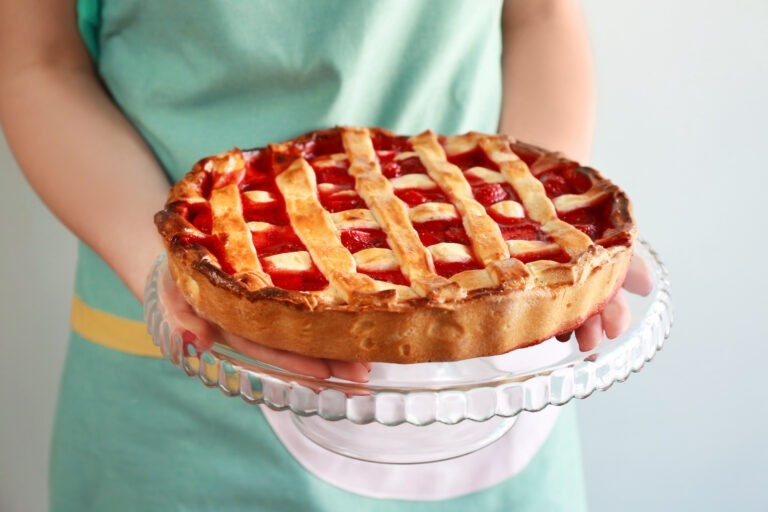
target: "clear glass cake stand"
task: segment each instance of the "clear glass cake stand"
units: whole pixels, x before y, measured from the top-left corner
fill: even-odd
[[[226,396],[240,396],[247,404],[261,405],[290,414],[298,429],[309,439],[324,448],[349,457],[381,463],[424,463],[456,457],[475,451],[497,440],[513,427],[518,416],[522,411],[537,412],[550,405],[562,405],[574,398],[586,398],[596,390],[605,390],[641,369],[661,348],[670,331],[672,319],[668,274],[658,256],[648,243],[640,242],[634,253],[645,260],[653,276],[654,288],[648,297],[627,294],[633,318],[630,329],[618,338],[604,341],[590,352],[580,352],[575,341],[562,342],[552,339],[536,346],[493,357],[478,358],[456,362],[402,365],[382,363],[373,364],[369,383],[361,384],[335,379],[320,379],[298,374],[250,358],[216,342],[208,352],[198,353],[183,342],[181,329],[170,320],[158,295],[159,278],[168,271],[164,258],[158,260],[148,281],[146,293],[145,316],[149,332],[166,358],[208,387],[218,387]]]

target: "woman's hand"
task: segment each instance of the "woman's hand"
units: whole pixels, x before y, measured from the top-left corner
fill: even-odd
[[[623,286],[608,303],[602,312],[591,317],[574,331],[581,351],[589,351],[596,347],[603,339],[603,332],[608,339],[614,339],[627,331],[631,321],[631,314],[625,297],[624,290],[631,293],[646,296],[652,291],[653,285],[650,272],[645,261],[641,258],[633,255],[631,259]],[[571,332],[557,338],[563,341],[569,339]]]
[[[200,352],[209,349],[215,341],[220,341],[242,354],[261,362],[297,373],[323,379],[333,377],[355,382],[367,382],[371,367],[369,363],[351,362],[314,358],[264,346],[227,332],[198,316],[187,302],[167,272],[165,272],[159,284],[158,291],[160,299],[172,324],[181,330],[184,342],[193,344]]]

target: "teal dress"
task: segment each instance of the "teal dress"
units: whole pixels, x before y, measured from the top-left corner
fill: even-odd
[[[493,132],[497,129],[501,98],[500,52],[500,1],[439,0],[357,1],[325,0],[308,1],[80,0],[77,7],[81,33],[114,100],[149,144],[172,182],[180,178],[198,158],[234,147],[255,147],[318,128],[342,124],[383,126],[406,134],[428,129],[448,134],[473,130]],[[553,510],[584,510],[584,494],[574,412],[566,408],[545,443],[525,469],[504,482],[448,500],[397,500],[372,498],[337,488],[305,470],[274,435],[261,410],[207,389],[161,358],[144,331],[141,306],[97,255],[80,244],[70,343],[61,386],[51,457],[51,509],[55,511],[168,511],[173,510],[264,511]]]

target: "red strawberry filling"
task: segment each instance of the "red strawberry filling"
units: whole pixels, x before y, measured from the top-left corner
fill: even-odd
[[[358,272],[369,276],[374,279],[391,283],[401,285],[409,286],[410,284],[409,280],[404,276],[400,270],[384,271],[373,271],[362,269],[358,269]]]
[[[509,199],[509,195],[502,185],[498,183],[486,183],[473,188],[473,192],[475,199],[483,205],[487,207],[504,200]]]
[[[280,288],[291,290],[319,291],[327,287],[329,283],[322,274],[315,268],[309,271],[301,272],[276,270],[265,266],[264,270],[270,275],[274,285]]]
[[[197,184],[202,196],[208,200],[212,189],[237,183],[242,192],[256,191],[269,192],[271,200],[259,202],[251,200],[246,193],[241,195],[244,221],[272,224],[266,229],[256,229],[252,234],[254,246],[266,272],[270,274],[276,287],[294,290],[321,290],[329,284],[314,265],[310,270],[299,272],[276,269],[263,258],[282,253],[307,250],[291,227],[284,203],[275,182],[275,176],[289,165],[296,157],[303,156],[311,163],[317,158],[345,152],[339,132],[329,132],[316,135],[278,153],[271,148],[245,152],[246,166],[242,172],[219,175],[203,172]],[[465,174],[476,200],[488,209],[489,214],[498,224],[504,240],[549,240],[537,224],[526,217],[520,219],[506,218],[490,207],[499,202],[511,200],[522,202],[509,183],[488,183],[477,173]],[[343,161],[332,162],[323,157],[323,164],[315,167],[317,183],[326,187],[319,187],[319,201],[331,213],[368,207],[354,190],[355,180],[349,173],[349,162]],[[572,161],[554,159],[550,162],[541,160],[536,171],[548,197],[553,199],[565,194],[581,194],[591,189],[591,180]],[[392,179],[411,174],[428,174],[418,156],[397,160],[396,155],[412,149],[406,137],[388,135],[376,132],[372,140],[384,177]],[[210,234],[212,225],[210,206],[206,203],[181,203],[176,206],[176,211],[200,231],[200,235],[184,235],[185,242],[203,245],[217,258],[225,272],[234,273],[231,262],[226,260],[223,241]],[[472,248],[461,219],[447,221],[439,220],[413,224],[422,243],[426,247],[441,243],[457,243]],[[610,226],[611,204],[604,203],[562,214],[558,216],[597,241]],[[389,248],[386,234],[380,229],[346,229],[339,232],[341,243],[352,253],[371,248]],[[447,203],[448,199],[440,188],[426,189],[395,189],[394,194],[412,208],[428,202]],[[448,160],[464,171],[476,166],[498,172],[500,168],[479,148],[462,154],[449,156]],[[435,272],[446,278],[466,270],[480,268],[476,258],[463,262],[435,262]],[[544,259],[566,262],[570,259],[561,248],[523,254],[520,259],[526,262]],[[390,271],[359,271],[376,279],[397,284],[409,285],[408,279],[398,269]],[[529,165],[534,164],[541,154],[528,146],[513,144],[514,151]]]
[[[470,242],[462,223],[459,219],[451,221],[445,221],[441,220],[413,224],[423,245],[427,247],[441,242],[456,243],[463,244],[469,246]]]
[[[354,184],[355,180],[353,176],[350,175],[346,166],[331,166],[323,165],[323,166],[316,168],[316,177],[317,183],[343,184],[350,185],[350,189]]]
[[[395,190],[395,195],[412,208],[413,207],[428,202],[439,202],[443,203],[448,201],[445,195],[440,189],[434,188],[436,189],[405,189]]]
[[[289,225],[284,226],[273,226],[265,230],[261,230],[252,232],[253,243],[259,257],[265,257],[288,252],[303,251],[307,249]]]
[[[436,261],[434,262],[435,268],[435,272],[440,276],[448,278],[458,273],[468,270],[478,269],[483,268],[473,259],[471,260],[456,262],[448,262]]]
[[[349,229],[340,232],[340,238],[343,245],[353,254],[364,249],[373,248],[388,248],[386,236],[383,230],[357,229]]]
[[[477,148],[467,152],[450,156],[448,157],[448,161],[463,170],[466,170],[472,167],[482,167],[494,170],[498,170],[498,167],[495,162],[491,161],[482,149]]]

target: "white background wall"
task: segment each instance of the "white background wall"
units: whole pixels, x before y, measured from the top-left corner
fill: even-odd
[[[765,203],[768,167],[768,2],[761,0],[721,2],[674,1],[600,2],[584,2],[597,60],[599,110],[593,164],[620,183],[634,199],[642,235],[658,249],[671,270],[676,323],[666,347],[650,365],[624,383],[579,403],[590,504],[593,511],[675,511],[768,510],[767,455],[768,414],[764,412],[765,293],[768,288],[768,226]],[[0,510],[9,512],[43,510],[46,502],[46,460],[58,378],[64,355],[75,241],[41,206],[15,167],[5,145],[0,145],[0,320],[3,352],[0,358]],[[66,165],[52,156],[51,165],[66,173]]]
[[[768,510],[768,415],[765,411],[766,290],[768,286],[768,228],[766,200],[768,189],[768,5],[764,0],[719,2],[673,1],[656,0],[641,2],[587,2],[587,13],[596,52],[599,102],[594,164],[619,179],[635,202],[641,233],[656,246],[670,267],[676,323],[669,341],[657,358],[640,373],[603,394],[586,399],[580,406],[590,500],[594,510],[747,511]]]

